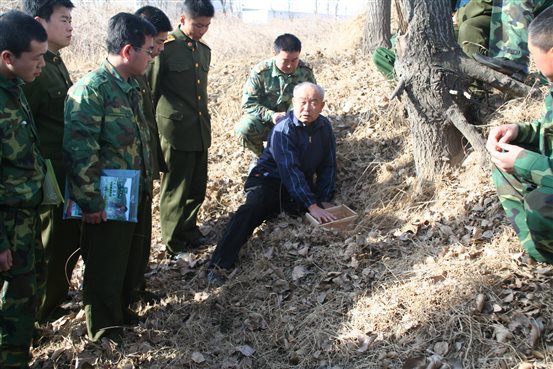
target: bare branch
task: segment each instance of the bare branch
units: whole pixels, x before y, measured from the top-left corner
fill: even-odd
[[[493,87],[512,96],[526,96],[530,94],[531,88],[524,84],[515,80],[504,74],[482,65],[473,59],[466,57],[462,57],[460,62],[459,69],[470,77],[488,84]]]
[[[403,92],[405,88],[406,83],[404,78],[401,78],[398,83],[395,89],[392,93],[389,98],[389,100],[393,100],[395,97],[399,97]]]
[[[486,157],[485,140],[475,128],[470,124],[468,122],[456,104],[452,104],[445,112],[444,117],[452,123],[463,135],[474,149],[476,151],[480,154],[482,162]]]

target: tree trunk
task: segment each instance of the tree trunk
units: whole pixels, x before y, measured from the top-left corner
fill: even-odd
[[[390,41],[391,35],[391,28],[390,24],[391,20],[391,0],[374,0],[368,2],[367,9],[367,15],[364,27],[362,45],[362,49],[365,54],[370,54],[377,47],[391,47]]]
[[[397,57],[395,69],[400,81],[399,86],[394,94],[399,96],[402,92],[409,117],[413,144],[415,166],[418,178],[422,181],[430,181],[447,166],[459,164],[465,156],[464,148],[467,142],[485,159],[484,139],[465,118],[463,113],[470,103],[466,94],[467,88],[473,79],[478,79],[513,95],[523,96],[529,93],[528,87],[502,74],[490,70],[465,56],[454,38],[449,0],[403,0],[402,8],[404,12],[403,16],[408,25],[407,32],[399,37],[396,49]]]

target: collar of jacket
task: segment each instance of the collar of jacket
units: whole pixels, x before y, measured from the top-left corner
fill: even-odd
[[[19,78],[15,78],[9,79],[2,75],[0,75],[0,88],[1,88],[7,91],[13,96],[17,98],[20,98],[22,91],[21,92],[20,86],[24,85],[25,82]]]
[[[181,30],[180,25],[173,31],[173,34],[177,40],[183,40],[189,48],[193,49],[193,48],[197,47],[197,42],[187,35]]]
[[[61,64],[62,60],[60,55],[59,53],[55,53],[49,50],[48,50],[44,56],[44,58],[46,62],[50,62],[54,64]]]
[[[113,65],[106,59],[102,63],[101,68],[105,70],[109,74],[110,74],[124,93],[128,93],[131,89],[139,89],[139,85],[135,78],[129,78],[128,81],[123,79],[119,73]]]

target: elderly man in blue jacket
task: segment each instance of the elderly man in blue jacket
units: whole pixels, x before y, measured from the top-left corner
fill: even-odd
[[[251,236],[256,227],[282,211],[297,215],[307,210],[316,219],[322,223],[334,220],[334,216],[326,210],[335,192],[336,166],[336,143],[330,121],[320,114],[324,106],[324,89],[318,85],[305,81],[295,87],[293,93],[293,110],[274,127],[268,139],[268,145],[245,181],[246,202],[241,205],[230,221],[211,258],[208,275],[208,283],[220,286],[225,280],[220,270],[232,268],[237,259],[241,247]]]

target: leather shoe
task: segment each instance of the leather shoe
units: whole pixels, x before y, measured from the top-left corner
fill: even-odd
[[[207,244],[208,242],[208,238],[204,236],[200,236],[194,240],[186,243],[186,249],[191,250],[197,249]]]
[[[227,278],[221,274],[212,269],[208,271],[207,276],[207,281],[209,286],[214,287],[219,287],[226,283]]]

